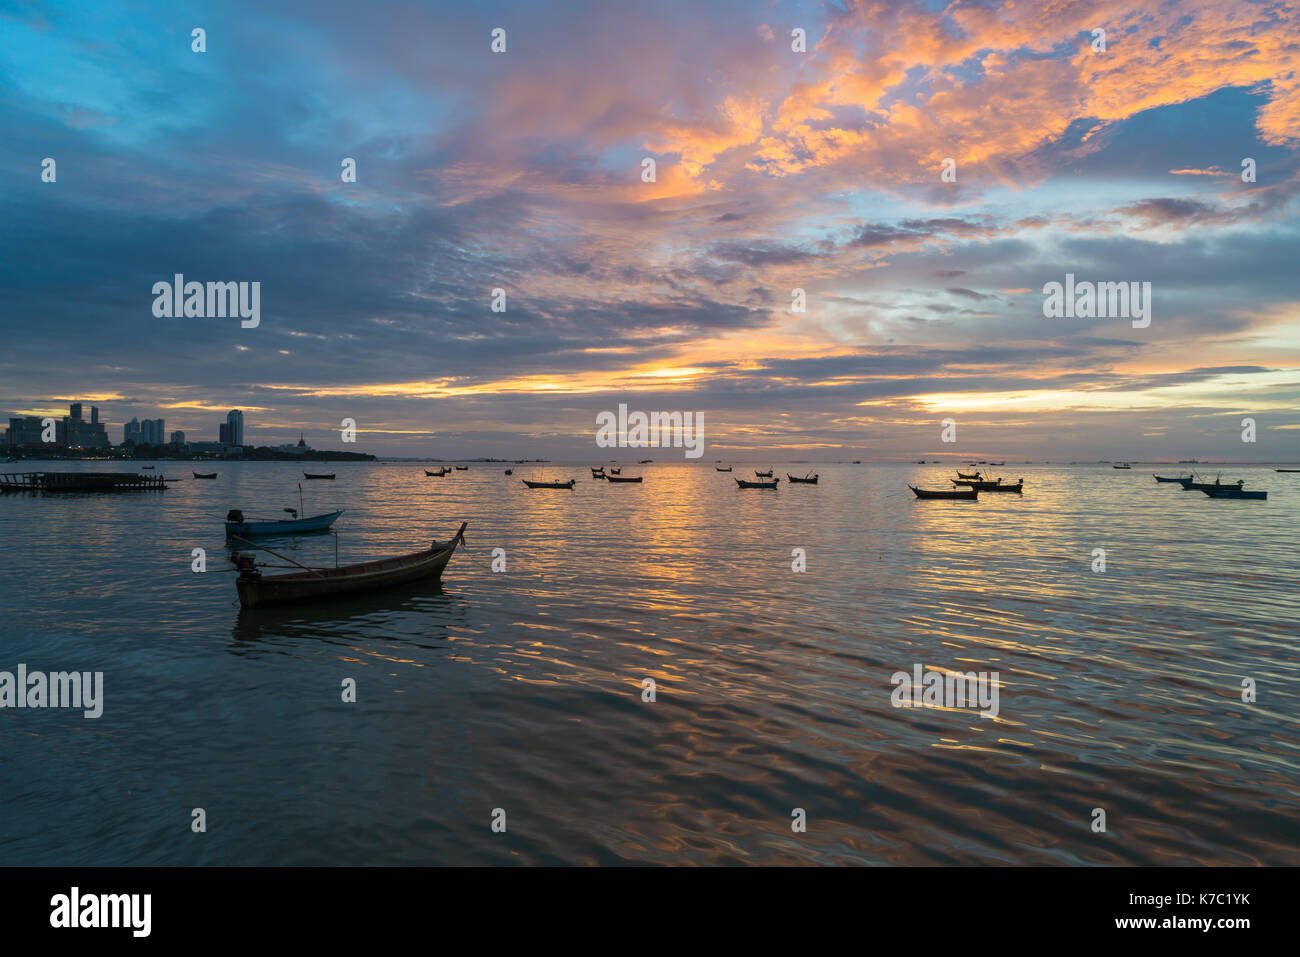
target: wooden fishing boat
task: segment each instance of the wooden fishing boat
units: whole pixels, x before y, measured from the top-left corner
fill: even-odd
[[[611,474],[606,476],[606,480],[611,483],[641,483],[643,479],[643,476],[625,477],[618,475]]]
[[[729,473],[733,471],[733,467],[729,467],[723,468],[719,467],[715,467],[715,471],[720,472],[725,472]]]
[[[447,543],[434,543],[426,550],[396,557],[370,561],[334,568],[313,569],[303,566],[303,571],[266,577],[262,575],[251,553],[241,553],[236,556],[236,567],[240,574],[236,582],[240,604],[246,607],[297,601],[319,601],[343,595],[372,591],[391,586],[431,578],[439,578],[458,544],[463,544],[466,523],[462,523],[456,535]]]
[[[1200,490],[1230,488],[1236,488],[1241,489],[1244,485],[1244,480],[1239,480],[1235,483],[1222,483],[1217,475],[1214,482],[1200,482],[1195,480],[1195,478],[1181,479],[1179,480],[1183,490]]]
[[[1300,469],[1279,468],[1275,468],[1274,471],[1280,473],[1300,473]]]
[[[787,477],[790,483],[807,484],[817,484],[818,482],[819,475],[815,474],[810,477],[796,477],[787,472]]]
[[[1023,478],[1015,484],[1005,483],[981,483],[973,487],[975,491],[980,491],[1017,493],[1022,493],[1023,489]]]
[[[308,473],[304,472],[304,477],[309,480],[335,480],[335,473],[323,474]]]
[[[444,477],[450,470],[443,468],[436,471],[424,470],[427,477]]]
[[[735,479],[740,489],[775,489],[778,487],[779,477],[769,482],[753,482],[740,479]]]
[[[298,534],[326,531],[345,510],[299,519],[297,510],[287,508],[284,510],[292,515],[292,519],[268,521],[247,521],[240,509],[233,509],[228,512],[225,523],[226,535],[239,537]]]
[[[215,479],[218,477],[218,473],[199,473],[193,470],[192,474],[195,479]]]
[[[565,482],[557,482],[538,481],[522,480],[525,485],[531,489],[573,489],[577,480],[571,479]]]
[[[1186,479],[1190,480],[1193,476],[1165,477],[1153,473],[1153,476],[1158,483],[1180,483]]]
[[[765,478],[772,478],[774,470],[769,469],[768,471],[764,472],[755,470],[756,477]]]
[[[593,479],[603,479],[607,476],[602,466],[599,468],[591,468],[591,474]]]
[[[964,480],[973,480],[978,481],[982,479],[982,474],[978,471],[971,473],[963,473],[958,469],[957,474],[958,478]]]
[[[1126,470],[1131,469],[1131,465],[1124,463],[1119,464],[1115,464],[1111,467],[1114,469]]]
[[[616,476],[621,474],[621,468],[612,468],[608,470],[608,474],[616,475]]]
[[[1261,490],[1248,490],[1235,486],[1224,486],[1216,488],[1204,488],[1200,489],[1208,496],[1214,498],[1263,500],[1267,499],[1267,491]]]
[[[465,470],[469,470],[469,466],[454,466],[454,469],[463,471]]]
[[[919,488],[908,484],[918,499],[960,500],[965,501],[978,500],[978,489],[932,490]]]

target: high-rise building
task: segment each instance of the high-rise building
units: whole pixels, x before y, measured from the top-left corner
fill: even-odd
[[[142,444],[141,431],[140,422],[134,417],[124,425],[124,433],[123,444]]]
[[[95,406],[91,406],[91,424],[99,424],[99,409]]]
[[[219,424],[219,443],[224,446],[231,444],[230,437],[231,427],[229,423],[224,422]]]
[[[227,422],[230,428],[229,440],[230,444],[240,446],[244,445],[244,424],[242,411],[238,410],[231,410],[227,416]]]
[[[70,418],[75,422],[80,422],[82,419],[82,403],[70,403]]]
[[[178,430],[171,433],[170,444],[174,446],[180,446],[185,444],[185,435],[184,431]]]

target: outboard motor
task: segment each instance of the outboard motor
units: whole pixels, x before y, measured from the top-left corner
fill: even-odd
[[[234,557],[235,565],[241,579],[260,578],[260,572],[256,569],[255,564],[256,555],[253,553],[239,552]]]
[[[244,517],[242,511],[238,509],[231,509],[226,516],[226,521],[231,523],[242,524],[244,521]]]

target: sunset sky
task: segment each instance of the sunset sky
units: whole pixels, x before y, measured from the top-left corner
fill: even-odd
[[[359,451],[398,455],[582,458],[594,455],[595,415],[618,407],[705,412],[706,458],[910,459],[947,453],[1055,460],[1217,458],[1269,461],[1300,459],[1300,7],[1293,2],[1065,3],[568,3],[146,3],[0,4],[0,324],[0,415],[65,414],[69,400],[98,404],[116,442],[128,418],[161,417],[192,439],[213,441],[226,409],[244,409],[247,442],[340,448],[339,421],[356,419]],[[152,286],[178,272],[188,280],[261,282],[261,326],[243,330],[237,319],[154,318]],[[1043,286],[1070,273],[1080,280],[1152,283],[1152,320],[1043,318]],[[942,418],[958,421],[958,445],[940,443]],[[1259,423],[1256,445],[1240,442],[1243,416]],[[339,181],[343,158],[356,159],[357,183]],[[206,29],[207,53],[191,52],[192,28]],[[43,158],[57,160],[57,182],[41,182]],[[791,313],[793,288],[806,290],[807,312]],[[506,289],[507,311],[490,311],[493,288]],[[495,27],[506,30],[506,53],[489,49]],[[806,30],[807,52],[791,50],[793,29]],[[644,157],[655,158],[657,181],[642,182]],[[956,182],[941,181],[944,158],[956,160]],[[1243,159],[1254,159],[1256,182],[1242,182]],[[1106,51],[1093,51],[1092,29],[1105,29]]]

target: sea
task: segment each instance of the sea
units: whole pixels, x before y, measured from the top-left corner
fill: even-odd
[[[165,492],[0,496],[0,672],[102,672],[102,715],[89,719],[78,708],[0,708],[0,865],[1300,865],[1300,476],[1258,466],[1222,468],[1224,478],[1269,491],[1267,501],[1218,500],[1152,479],[1180,468],[1010,464],[991,473],[1025,481],[1022,495],[983,493],[977,502],[916,500],[908,484],[947,487],[950,465],[770,463],[782,480],[775,491],[739,489],[757,466],[676,461],[621,466],[641,484],[593,480],[587,463],[480,464],[434,478],[417,462],[312,463],[335,481],[304,481],[301,462],[216,462],[217,480],[194,480],[189,462],[158,462],[152,474],[178,478]],[[346,509],[331,533],[265,540],[266,575],[419,551],[469,525],[441,580],[306,604],[241,609],[222,520],[231,507],[266,519]],[[899,703],[899,674],[985,675],[997,691],[997,712],[965,702]],[[126,464],[19,462],[4,470],[126,470]],[[573,490],[528,490],[523,479],[577,479]],[[817,485],[788,483],[815,470]]]

